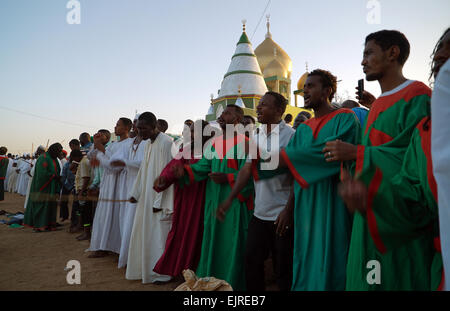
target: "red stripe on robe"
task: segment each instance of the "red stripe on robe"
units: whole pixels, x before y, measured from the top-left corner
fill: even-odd
[[[301,187],[305,189],[309,187],[309,185],[306,181],[298,172],[290,160],[285,150],[286,149],[282,149],[280,154],[287,165],[292,174]]]
[[[369,138],[372,146],[379,146],[387,143],[393,140],[393,138],[389,135],[375,128],[372,128],[369,135]]]
[[[190,183],[193,183],[195,179],[194,180],[194,175],[192,170],[190,166],[190,165],[185,164],[184,167],[186,170],[188,174]]]
[[[372,209],[373,204],[373,200],[379,188],[382,181],[382,174],[381,169],[377,168],[374,176],[368,187],[368,194],[367,209],[366,213],[368,224],[369,231],[376,247],[383,255],[387,250],[379,234],[375,215]]]
[[[357,155],[356,162],[355,173],[361,173],[364,165],[364,161],[365,147],[364,145],[357,145]]]
[[[437,186],[436,181],[434,177],[433,171],[433,167],[431,153],[431,120],[428,124],[428,130],[424,130],[424,125],[429,119],[429,117],[425,117],[427,118],[422,119],[417,126],[421,139],[421,143],[423,151],[427,161],[427,173],[428,183],[431,191],[436,202],[438,201],[437,192]]]
[[[246,199],[240,192],[237,196],[238,200],[241,202],[245,202],[248,210],[253,210],[254,208],[253,203],[253,199],[252,195],[248,196],[250,197]],[[233,188],[235,184],[235,181],[234,174],[230,173],[228,174],[227,175],[227,179],[231,188]]]
[[[408,102],[414,97],[422,95],[427,95],[431,97],[431,89],[421,82],[415,81],[409,85],[401,90],[391,95],[379,97],[375,101],[372,105],[367,118],[365,130],[364,134],[366,135],[370,127],[377,119],[381,112],[383,112],[394,105],[402,99]]]
[[[350,109],[342,108],[319,118],[313,118],[308,120],[303,123],[304,124],[310,127],[312,131],[314,139],[316,139],[319,133],[323,127],[324,126],[332,119],[338,114],[345,113],[350,113],[354,114],[354,112]]]

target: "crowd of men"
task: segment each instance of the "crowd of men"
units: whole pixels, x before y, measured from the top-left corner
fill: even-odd
[[[378,81],[382,94],[377,98],[366,91],[357,94],[358,102],[347,101],[339,105],[332,103],[337,87],[337,78],[327,70],[317,69],[309,73],[304,86],[305,107],[314,114],[301,113],[294,119],[283,119],[288,101],[280,94],[269,91],[261,99],[256,109],[259,126],[236,105],[227,105],[217,120],[220,130],[203,120],[186,120],[181,144],[174,144],[174,138],[164,133],[169,125],[150,112],[141,113],[133,120],[123,117],[118,120],[113,132],[118,139],[111,142],[111,133],[103,128],[91,137],[87,132],[70,142],[71,153],[66,157],[59,143],[39,149],[34,159],[26,158],[19,161],[8,161],[5,147],[0,148],[0,193],[3,200],[3,190],[28,195],[24,223],[36,232],[56,230],[56,212],[59,205],[61,221],[71,219],[70,233],[80,233],[76,240],[90,240],[90,259],[119,253],[118,268],[126,268],[126,279],[149,283],[167,282],[180,276],[185,269],[194,270],[199,277],[215,277],[226,281],[236,290],[265,291],[265,261],[271,256],[278,289],[283,291],[350,290],[444,290],[444,269],[449,261],[450,237],[448,186],[450,177],[448,162],[448,125],[450,89],[450,29],[446,30],[433,49],[430,79],[434,80],[433,91],[422,82],[405,78],[402,71],[410,52],[409,41],[400,31],[385,30],[367,35],[361,64],[367,81]],[[69,198],[73,198],[70,216],[68,205]]]

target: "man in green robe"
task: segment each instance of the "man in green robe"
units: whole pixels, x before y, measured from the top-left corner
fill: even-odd
[[[394,204],[388,204],[378,199],[385,182],[389,182],[400,171],[405,153],[417,124],[425,117],[429,115],[431,90],[422,82],[405,79],[401,70],[409,55],[410,46],[405,36],[397,31],[383,30],[366,36],[362,65],[368,81],[378,81],[383,94],[373,103],[365,122],[362,138],[358,145],[352,145],[337,141],[328,143],[324,151],[330,154],[329,161],[356,160],[355,174],[370,189],[365,214],[355,213],[347,270],[347,290],[425,290],[429,288],[429,278],[426,273],[431,265],[432,256],[423,250],[429,247],[429,237],[423,235],[395,248],[388,248],[385,240],[380,237],[379,219],[375,216],[375,210],[393,210],[398,207]],[[376,272],[373,263],[377,265],[380,275],[379,280],[369,280],[368,276]]]
[[[294,249],[292,290],[299,291],[316,291],[345,290],[346,264],[351,232],[351,217],[338,193],[339,174],[342,166],[348,163],[327,162],[323,152],[326,142],[337,139],[351,143],[356,143],[360,128],[356,115],[350,109],[335,109],[330,102],[336,91],[336,77],[327,71],[318,69],[309,74],[304,87],[305,108],[313,108],[315,117],[300,124],[293,138],[284,150],[279,154],[279,167],[287,167],[295,179],[294,190],[295,204],[293,209],[294,225]],[[258,178],[267,178],[271,173],[258,168]],[[286,208],[291,206],[289,201]]]
[[[405,154],[400,172],[391,179],[381,183],[376,196],[373,197],[372,208],[371,212],[376,222],[380,239],[387,251],[394,250],[417,239],[423,242],[423,249],[418,253],[414,254],[414,259],[430,268],[411,271],[406,277],[412,282],[419,280],[428,286],[421,289],[434,290],[442,290],[444,284],[442,259],[439,232],[439,226],[437,200],[437,186],[433,175],[431,153],[431,122],[429,117],[424,117],[413,131],[411,141]],[[358,211],[363,214],[367,213],[368,197],[373,196],[373,192],[367,188],[362,181],[345,178],[340,192],[349,209]],[[378,167],[375,174],[382,177],[383,173]],[[364,179],[367,172],[363,172],[360,178]],[[395,208],[384,208],[384,206],[395,206]]]
[[[185,179],[189,178],[189,182],[199,181],[207,179],[204,215],[204,228],[200,259],[196,273],[200,277],[214,277],[225,280],[232,286],[233,290],[245,290],[245,273],[244,269],[245,257],[245,249],[247,234],[247,227],[253,213],[253,183],[249,182],[236,199],[234,199],[223,223],[216,218],[216,209],[220,202],[224,201],[230,193],[237,177],[240,168],[244,166],[247,158],[245,151],[247,136],[234,132],[233,127],[241,123],[244,115],[240,107],[233,105],[228,105],[217,120],[223,131],[222,135],[214,137],[205,149],[202,157],[197,163],[190,165],[185,165],[183,174]]]
[[[9,161],[8,157],[5,156],[7,152],[7,148],[5,147],[0,147],[0,201],[4,201],[4,192],[5,188],[4,184],[8,168]]]
[[[62,153],[62,147],[58,142],[49,147],[48,151],[39,157],[35,165],[35,171],[30,190],[30,195],[24,217],[24,225],[33,228],[35,232],[42,232],[42,230],[51,231],[56,230],[57,200],[60,189],[60,173],[61,169],[57,160],[57,157]]]

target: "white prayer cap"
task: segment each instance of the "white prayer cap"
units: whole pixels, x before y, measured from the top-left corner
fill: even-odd
[[[134,120],[138,120],[139,116],[140,118],[141,113],[137,113],[133,120],[134,122]]]

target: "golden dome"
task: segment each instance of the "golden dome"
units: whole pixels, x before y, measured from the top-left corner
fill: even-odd
[[[276,76],[286,78],[288,77],[288,73],[284,66],[277,60],[279,59],[273,59],[265,68],[263,72],[264,79],[265,78]]]
[[[283,66],[287,71],[287,75],[289,78],[292,70],[292,62],[290,58],[286,52],[276,43],[272,40],[272,36],[269,30],[270,24],[267,20],[267,29],[268,29],[265,40],[254,50],[255,54],[257,57],[258,62],[260,66],[261,72],[264,72],[265,68],[270,64],[275,57],[274,54],[274,50],[276,50],[276,58]]]
[[[309,73],[307,72],[305,72],[300,78],[297,83],[297,90],[303,90],[305,82],[307,78]]]

